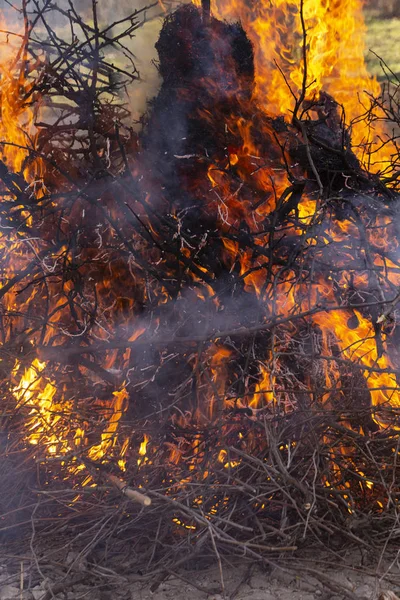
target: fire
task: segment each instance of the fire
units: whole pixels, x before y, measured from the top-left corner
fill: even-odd
[[[44,375],[46,364],[35,359],[30,367],[26,369],[17,386],[13,387],[13,393],[17,401],[17,408],[27,412],[26,426],[27,432],[26,441],[30,444],[36,445],[44,454],[43,458],[53,455],[61,456],[71,452],[75,449],[83,450],[87,442],[87,432],[80,426],[73,427],[73,404],[62,397],[57,399],[60,395],[54,383],[47,380]],[[100,442],[87,448],[87,457],[94,461],[100,461],[105,457],[110,456],[118,438],[119,422],[126,409],[128,394],[124,386],[120,390],[114,391],[112,400],[108,405],[104,403],[103,410],[105,425],[100,435]],[[128,448],[129,440],[125,440],[118,454],[120,467],[123,471],[125,466],[124,457]],[[143,456],[146,452],[147,435],[140,448],[139,454]],[[74,440],[73,446],[69,441],[72,436]],[[13,371],[18,372],[18,364]],[[71,470],[76,472],[76,465]]]
[[[349,126],[356,154],[372,172],[390,171],[391,146],[382,143],[386,135],[382,121],[368,122],[362,116],[371,96],[379,95],[379,84],[367,74],[364,62],[362,0],[279,0],[253,5],[237,0],[221,0],[212,7],[220,18],[240,18],[255,47],[256,84],[251,96],[239,97],[243,115],[223,115],[226,138],[236,140],[214,156],[200,157],[204,180],[183,176],[185,183],[212,224],[200,240],[191,237],[197,219],[182,233],[187,208],[169,207],[161,226],[175,231],[176,255],[164,247],[162,233],[152,222],[155,200],[150,192],[129,204],[122,198],[123,219],[118,202],[128,184],[112,187],[99,202],[97,188],[78,205],[82,193],[68,181],[66,196],[74,202],[57,205],[56,194],[50,199],[63,242],[57,242],[52,219],[48,230],[42,229],[41,202],[48,191],[41,179],[51,178],[36,155],[38,101],[34,97],[32,80],[18,59],[5,56],[0,65],[0,156],[13,176],[21,175],[38,207],[11,233],[0,231],[0,248],[4,255],[3,307],[8,316],[1,343],[6,344],[17,331],[11,390],[17,409],[24,417],[25,443],[36,447],[39,459],[68,461],[69,475],[80,480],[80,485],[96,485],[90,468],[118,469],[143,478],[158,449],[149,423],[167,416],[168,426],[160,443],[168,459],[163,467],[166,490],[198,480],[202,483],[210,476],[209,455],[222,473],[241,468],[244,462],[228,449],[231,444],[249,451],[265,443],[263,430],[251,429],[259,414],[277,417],[295,410],[297,395],[311,396],[322,378],[327,389],[319,397],[327,408],[343,390],[339,361],[354,365],[369,390],[375,424],[380,428],[398,428],[392,417],[400,407],[396,370],[396,353],[376,318],[361,310],[342,310],[350,293],[362,297],[372,288],[386,306],[400,280],[395,229],[390,217],[382,215],[370,227],[370,214],[344,200],[340,219],[328,205],[334,202],[338,214],[339,197],[322,202],[314,190],[304,192],[307,177],[285,146],[285,133],[274,129],[269,116],[281,115],[289,121],[305,83],[304,100],[318,113],[321,92],[328,92],[343,108],[342,120]],[[309,364],[295,377],[290,361],[306,338],[310,350],[324,365],[323,372],[310,372]],[[213,274],[201,250],[214,243],[218,261]],[[245,357],[238,358],[245,328],[252,332]],[[297,443],[278,444],[278,452],[293,455]],[[145,425],[128,434],[125,428],[131,417],[135,425],[143,419]],[[201,111],[203,124],[220,118],[207,110]],[[15,278],[22,283],[18,295],[7,288]],[[332,458],[332,482],[343,474]],[[189,347],[181,352],[169,347],[183,339]],[[108,139],[96,158],[107,157],[111,147]],[[175,329],[175,318],[181,307],[186,320]],[[5,201],[15,202],[18,189],[5,193]],[[207,319],[196,321],[196,310],[210,315],[210,329]],[[183,463],[194,479],[178,477]],[[246,116],[260,107],[259,122]],[[352,455],[342,448],[339,455],[351,463]],[[361,246],[360,229],[368,242],[368,252]],[[301,268],[295,269],[293,256],[301,255]],[[374,484],[365,476],[364,487],[373,492]],[[41,352],[51,349],[51,358],[40,360]],[[176,518],[174,522],[189,529],[197,528]],[[218,512],[218,500],[208,510],[208,515]],[[214,443],[218,434],[224,438],[224,447]],[[235,411],[249,419],[239,423]],[[110,170],[107,174],[114,183],[118,177]],[[62,367],[53,366],[66,353]],[[194,154],[174,158],[191,161]],[[158,266],[167,274],[158,280]],[[299,192],[302,200],[289,205]],[[161,333],[166,319],[168,336]],[[164,186],[153,195],[163,197]]]
[[[11,172],[18,173],[23,172],[34,188],[36,184],[41,189],[41,182],[43,166],[41,160],[37,158],[29,164],[26,160],[30,154],[30,149],[34,146],[36,133],[35,120],[40,104],[37,97],[32,97],[33,83],[28,82],[26,70],[27,66],[26,39],[26,33],[22,30],[9,34],[3,33],[7,28],[6,24],[0,21],[0,114],[0,158]]]
[[[373,415],[374,420],[382,427],[389,425],[385,421],[385,411],[388,416],[400,408],[400,391],[397,384],[395,373],[395,366],[391,364],[390,360],[386,355],[378,356],[375,333],[371,323],[357,311],[355,311],[357,326],[353,329],[349,329],[348,322],[351,315],[341,312],[333,312],[319,316],[314,319],[325,331],[334,333],[344,356],[355,364],[366,367],[364,374],[365,379],[370,390],[372,404],[376,409]],[[393,421],[393,416],[389,421],[392,427],[399,428]]]
[[[140,444],[139,451],[138,450],[139,457],[137,460],[137,464],[139,467],[144,463],[148,462],[149,459],[147,455],[147,446],[150,440],[150,437],[146,434],[145,433],[143,439]]]
[[[117,441],[117,433],[120,420],[126,409],[126,402],[129,396],[124,386],[121,389],[113,392],[113,399],[109,408],[109,416],[107,416],[107,407],[105,407],[106,423],[106,428],[101,434],[101,440],[100,444],[91,447],[88,454],[91,459],[99,461],[108,454]]]
[[[43,374],[46,364],[35,359],[30,367],[26,369],[18,385],[14,387],[13,392],[17,402],[17,408],[27,410],[28,416],[26,421],[27,435],[27,440],[30,444],[37,445],[50,455],[64,455],[71,449],[67,440],[69,432],[65,430],[65,420],[71,405],[56,403],[55,398],[57,390],[54,384],[44,379]]]
[[[234,468],[240,465],[240,461],[234,460],[227,460],[228,456],[228,454],[226,450],[225,449],[221,449],[218,456],[218,461],[223,464],[224,468],[228,469],[230,468]]]
[[[297,0],[277,0],[273,2],[247,3],[240,0],[219,0],[212,4],[215,16],[221,19],[240,19],[254,46],[255,51],[256,83],[255,96],[259,104],[268,114],[289,115],[294,108],[294,95],[300,97],[304,79],[303,46],[303,29],[299,10],[302,3],[306,38],[307,67],[306,80],[306,100],[318,100],[319,93],[323,90],[329,93],[344,109],[343,118],[347,124],[352,123],[351,133],[355,151],[360,160],[372,171],[381,173],[390,170],[391,155],[397,151],[391,143],[382,146],[382,142],[390,138],[385,128],[383,112],[377,111],[377,121],[369,123],[362,117],[370,103],[371,96],[380,96],[380,84],[369,75],[365,63],[365,26],[362,9],[364,0]]]
[[[141,456],[145,456],[147,451],[147,445],[149,441],[150,438],[145,433],[144,438],[140,445],[139,451],[139,455]]]
[[[111,398],[107,401],[102,401],[102,421],[96,428],[100,439],[99,443],[89,444],[88,437],[93,433],[90,426],[74,419],[74,402],[66,398],[61,385],[45,376],[47,363],[35,358],[20,377],[21,364],[17,361],[13,371],[14,377],[17,381],[11,389],[17,403],[17,409],[26,414],[26,443],[37,446],[42,461],[49,457],[61,457],[78,450],[86,450],[86,456],[93,461],[99,461],[112,454],[118,441],[118,432],[120,420],[126,409],[128,394],[124,385],[110,394]],[[38,131],[36,124],[41,109],[40,96],[36,95],[34,76],[38,63],[28,61],[27,42],[29,30],[8,26],[3,22],[0,26],[0,157],[12,178],[14,186],[3,199],[12,201],[16,199],[12,192],[26,193],[31,200],[40,201],[47,192],[43,179],[45,175],[43,160],[35,154]],[[2,269],[4,275],[0,287],[6,287],[20,269],[24,269],[29,256],[39,258],[44,248],[36,236],[28,235],[26,240],[22,235],[10,233],[6,226],[0,234],[0,247],[4,254]],[[52,297],[49,307],[52,314],[51,326],[46,331],[42,341],[47,342],[57,326],[63,331],[63,310],[66,306],[65,297],[73,288],[71,280],[63,282],[62,295],[56,285],[48,284]],[[62,262],[73,260],[66,246],[49,251],[40,262],[43,271],[49,275],[56,274]],[[127,438],[115,452],[121,471],[125,466],[125,456],[130,442]],[[17,310],[18,305],[13,294],[4,293],[4,306],[8,312]],[[25,307],[41,300],[34,288],[25,300]],[[71,474],[85,469],[82,463],[71,466]],[[138,328],[131,336],[132,342],[143,333],[144,328]],[[21,215],[26,215],[26,224],[31,227],[32,219],[25,210]],[[92,478],[87,475],[84,484],[92,484]],[[99,338],[104,332],[104,327],[99,324]],[[20,187],[23,181],[27,182],[27,188]],[[110,357],[111,367],[115,357]]]
[[[274,377],[266,366],[260,363],[260,368],[261,376],[259,381],[257,382],[253,398],[250,401],[248,406],[256,408],[259,406],[268,405],[274,401]]]

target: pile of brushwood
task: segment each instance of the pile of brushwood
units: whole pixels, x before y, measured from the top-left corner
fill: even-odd
[[[196,7],[184,6],[166,18],[157,45],[162,85],[139,129],[131,123],[127,95],[138,78],[128,40],[145,20],[145,8],[103,27],[94,1],[91,16],[80,14],[71,1],[67,11],[51,3],[24,3],[25,34],[19,36],[20,51],[10,67],[18,94],[14,110],[35,115],[35,134],[22,143],[5,137],[0,143],[1,346],[0,535],[12,556],[31,555],[31,583],[53,570],[66,585],[84,573],[109,584],[111,569],[153,579],[155,589],[172,572],[217,561],[221,571],[232,556],[269,566],[293,560],[299,547],[313,546],[335,552],[356,546],[373,551],[399,542],[399,412],[397,383],[381,362],[387,355],[395,365],[400,333],[396,319],[399,272],[399,156],[393,153],[390,168],[376,176],[357,159],[341,109],[327,93],[306,103],[306,87],[298,95],[291,119],[268,117],[253,100],[254,78],[253,48],[241,26],[204,17]],[[365,120],[370,126],[383,117],[394,135],[381,143],[396,146],[400,83],[385,66],[388,83],[380,98],[371,98]],[[338,334],[326,335],[323,328],[336,314],[344,314],[346,330],[363,337],[344,349]],[[16,147],[26,154],[20,169],[12,169],[9,158]],[[377,360],[365,361],[363,348],[370,340]],[[245,152],[244,130],[258,153]],[[372,402],[379,390],[387,402]],[[304,216],[307,201],[315,210]]]

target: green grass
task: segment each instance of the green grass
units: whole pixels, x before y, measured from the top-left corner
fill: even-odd
[[[392,70],[400,79],[400,54],[399,50],[400,40],[400,18],[384,19],[367,15],[366,23],[368,28],[367,32],[366,57],[369,72],[374,75],[379,79],[384,79],[379,59],[368,50],[372,50],[382,58]]]

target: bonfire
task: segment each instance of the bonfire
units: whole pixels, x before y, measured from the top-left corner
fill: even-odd
[[[21,11],[8,7],[1,25],[0,104],[0,369],[2,384],[0,529],[8,545],[29,546],[40,574],[47,544],[62,561],[73,548],[77,552],[68,573],[85,558],[98,578],[110,576],[99,564],[116,565],[122,573],[134,568],[153,581],[154,591],[168,575],[195,562],[205,565],[217,559],[222,574],[225,556],[264,565],[281,564],[304,548],[387,547],[399,542],[399,442],[400,416],[398,304],[400,300],[399,81],[382,59],[386,82],[381,87],[365,68],[361,1],[285,0],[255,4],[225,0],[213,5],[188,4],[173,10],[156,4],[107,23],[95,1],[89,16],[74,3],[22,2]],[[151,9],[164,18],[157,45],[161,86],[138,127],[132,121],[128,98],[140,78],[129,42]]]

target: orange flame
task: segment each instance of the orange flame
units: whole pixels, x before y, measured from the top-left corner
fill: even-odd
[[[307,67],[306,100],[317,99],[322,90],[326,91],[343,107],[346,124],[352,123],[352,139],[355,151],[359,159],[368,166],[370,171],[381,172],[389,167],[391,155],[396,150],[392,144],[382,147],[382,141],[390,138],[383,123],[383,112],[375,111],[378,118],[373,124],[362,118],[370,102],[370,96],[380,96],[380,84],[369,75],[365,63],[365,35],[366,29],[362,12],[363,0],[304,0],[303,13],[306,36]],[[216,0],[212,5],[214,15],[221,19],[239,19],[253,44],[255,52],[256,82],[255,96],[259,104],[268,114],[289,116],[294,107],[294,96],[299,97],[302,88],[304,75],[303,54],[303,29],[300,14],[300,0],[275,0],[271,2],[249,3],[242,0]]]
[[[16,173],[23,173],[27,180],[34,185],[36,180],[41,179],[43,168],[41,161],[36,156],[30,164],[25,163],[34,146],[36,134],[35,117],[39,107],[38,98],[33,102],[31,95],[33,87],[33,82],[29,83],[27,77],[26,70],[28,66],[26,58],[26,32],[19,30],[10,35],[1,32],[7,30],[6,25],[0,20],[0,154],[0,158],[6,165],[9,171]]]
[[[337,341],[341,348],[344,357],[356,365],[365,366],[364,376],[370,392],[372,405],[377,409],[373,415],[374,420],[384,428],[387,424],[385,418],[395,409],[400,409],[400,395],[393,366],[386,355],[379,356],[377,350],[376,339],[372,324],[357,311],[355,313],[359,324],[351,330],[348,326],[349,315],[342,311],[333,311],[329,313],[321,313],[313,318],[324,331],[334,333]],[[396,429],[400,429],[400,427],[395,425],[393,418],[389,420],[390,425]]]

